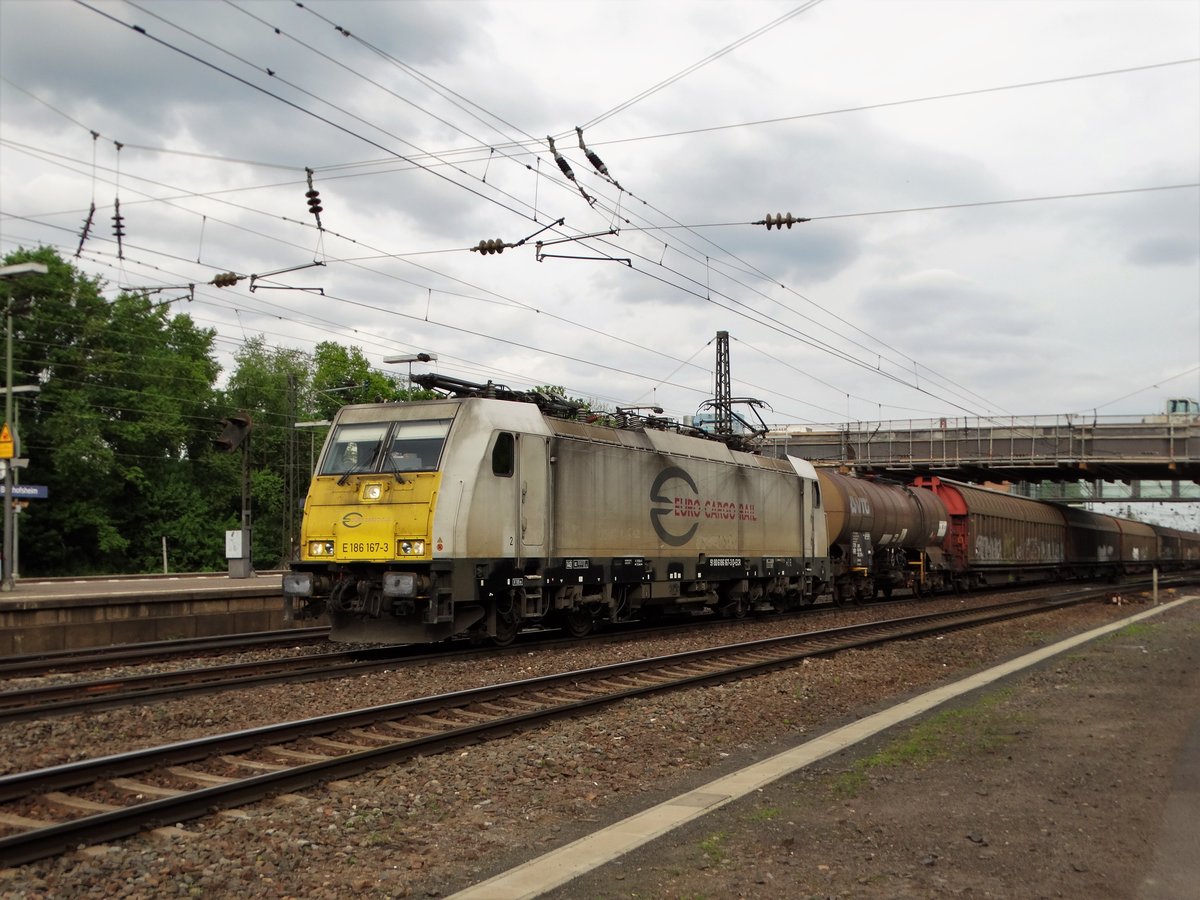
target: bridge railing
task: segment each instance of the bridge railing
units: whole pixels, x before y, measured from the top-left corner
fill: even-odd
[[[783,426],[770,430],[766,440],[778,450],[790,450],[818,462],[950,466],[974,463],[1039,466],[1078,464],[1082,462],[1126,460],[1148,463],[1194,462],[1200,460],[1200,417],[1189,415],[1099,416],[1060,415],[1017,417],[955,417]]]

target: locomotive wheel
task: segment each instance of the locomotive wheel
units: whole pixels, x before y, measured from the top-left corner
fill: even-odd
[[[518,611],[520,597],[515,590],[505,608],[497,608],[495,613],[496,627],[496,633],[492,639],[494,644],[501,647],[510,645],[515,639],[520,629],[520,617]]]
[[[515,639],[519,631],[519,623],[511,611],[506,615],[497,614],[496,627],[496,633],[492,640],[496,646],[504,647],[510,645]]]
[[[588,636],[594,629],[594,618],[588,610],[578,607],[572,607],[564,612],[562,617],[564,630],[573,638],[582,638]]]
[[[723,617],[738,620],[745,618],[749,610],[749,603],[745,594],[739,594],[729,603],[720,609]]]

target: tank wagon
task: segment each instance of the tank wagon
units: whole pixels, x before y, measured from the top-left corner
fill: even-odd
[[[948,533],[949,519],[945,506],[934,493],[899,484],[853,477],[825,470],[817,470],[830,546],[831,586],[834,602],[869,599],[879,593],[889,597],[895,588],[906,588],[920,594],[930,591],[934,584],[932,573],[941,569],[944,562],[941,543]]]
[[[596,624],[679,611],[741,616],[751,609],[776,609],[811,601],[828,586],[828,547],[815,470],[808,462],[755,455],[672,428],[665,420],[633,418],[623,428],[560,417],[506,388],[474,385],[438,376],[419,376],[426,384],[467,394],[431,401],[347,406],[338,413],[330,428],[305,502],[299,556],[284,578],[285,605],[300,618],[328,613],[334,639],[353,641],[430,642],[465,633],[507,644],[521,628],[546,624],[584,635]]]

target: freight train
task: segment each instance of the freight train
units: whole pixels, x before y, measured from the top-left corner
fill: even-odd
[[[344,406],[331,425],[305,501],[298,556],[282,580],[287,618],[330,617],[333,640],[424,644],[462,635],[506,645],[525,627],[556,627],[581,637],[601,623],[684,614],[735,616],[800,607],[827,595],[837,602],[867,599],[899,588],[921,594],[1018,581],[1096,577],[1200,565],[1200,536],[933,478],[917,478],[910,486],[820,471],[800,458],[766,456],[663,418],[618,410],[614,417],[592,416],[554,396],[426,374],[412,380],[446,395],[436,400]]]

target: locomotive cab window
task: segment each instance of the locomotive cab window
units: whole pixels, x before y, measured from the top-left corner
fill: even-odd
[[[401,421],[395,423],[389,436],[389,452],[381,462],[382,472],[433,471],[437,469],[444,443],[449,430],[450,420],[428,420],[424,421]]]
[[[510,477],[514,474],[515,444],[514,434],[501,432],[497,435],[492,454],[492,473],[499,477]]]
[[[342,424],[335,429],[318,469],[318,475],[340,475],[360,473],[386,473],[410,471],[433,471],[437,469],[451,420],[435,420]]]
[[[374,461],[387,430],[387,423],[365,423],[339,426],[327,445],[327,449],[318,469],[320,475],[342,474],[353,471],[367,471]]]

